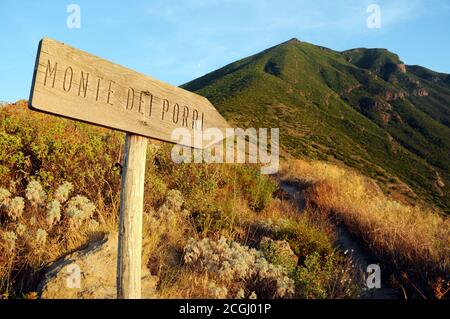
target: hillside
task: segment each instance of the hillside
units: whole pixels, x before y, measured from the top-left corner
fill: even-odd
[[[277,185],[254,165],[188,164],[176,164],[169,158],[172,146],[150,143],[147,150],[143,226],[143,266],[156,280],[155,294],[160,298],[353,298],[359,297],[361,281],[350,264],[350,258],[334,248],[332,232],[326,224],[316,222],[306,214],[300,214],[288,200],[274,198]],[[29,110],[26,101],[20,101],[0,109],[0,251],[0,298],[73,298],[115,297],[115,253],[101,254],[103,259],[91,258],[81,265],[98,263],[97,271],[84,281],[78,290],[52,286],[45,291],[40,290],[43,274],[63,257],[93,245],[105,235],[117,236],[120,195],[120,170],[114,169],[125,134]],[[111,278],[112,292],[105,296],[104,278]],[[105,255],[113,258],[107,261],[114,267],[109,268],[105,262]],[[62,275],[68,269],[60,267]],[[142,291],[146,297],[149,291]]]
[[[143,269],[146,273],[143,295],[164,298],[351,298],[400,297],[400,291],[409,298],[445,298],[450,290],[448,240],[450,232],[450,220],[426,208],[403,205],[386,197],[372,181],[346,168],[319,161],[291,160],[283,162],[277,180],[261,174],[258,166],[239,164],[176,164],[169,158],[172,146],[162,143],[150,143],[147,150],[143,226]],[[110,298],[115,296],[115,277],[105,265],[115,265],[120,194],[120,171],[115,164],[119,157],[125,134],[29,110],[25,100],[0,108],[0,285],[0,298]],[[367,262],[383,264],[383,289],[363,292],[364,280],[361,275],[365,270],[361,257]],[[64,289],[67,268],[70,264],[89,265],[79,289]],[[354,244],[342,242],[343,237]]]
[[[450,75],[438,73],[419,66],[406,66],[397,55],[384,49],[356,49],[340,52],[293,39],[247,58],[240,60],[183,85],[187,89],[207,97],[232,124],[241,127],[280,127],[282,149],[293,156],[341,162],[376,180],[386,193],[404,202],[415,203],[424,201],[446,212],[450,213],[450,193],[445,190],[450,183]]]

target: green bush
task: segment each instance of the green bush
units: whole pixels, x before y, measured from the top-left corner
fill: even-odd
[[[274,241],[270,238],[264,237],[260,243],[260,249],[263,253],[267,261],[275,265],[279,265],[285,268],[289,272],[287,273],[291,273],[296,269],[298,259],[289,246],[288,242],[282,241]]]
[[[304,266],[298,267],[294,273],[293,277],[295,282],[296,292],[303,298],[311,299],[312,298],[328,298],[327,289],[328,289],[327,285],[336,269],[335,261],[332,257],[322,258],[319,253],[315,252],[305,258]]]
[[[157,204],[159,195],[164,188],[179,190],[185,199],[185,208],[191,212],[191,221],[197,231],[203,235],[218,233],[225,234],[232,234],[235,230],[236,222],[242,212],[242,205],[238,204],[243,199],[254,212],[258,212],[264,209],[269,204],[276,189],[276,183],[266,176],[261,174],[259,169],[256,165],[234,164],[208,164],[188,163],[176,164],[171,161],[170,157],[171,145],[162,145],[147,164],[147,173],[148,187],[150,194],[154,189],[158,194],[147,195],[152,198],[151,206]]]
[[[114,162],[118,159],[118,155],[123,141],[123,134],[89,125],[29,111],[24,101],[4,108],[0,111],[0,180],[1,186],[17,188],[17,191],[22,191],[29,180],[33,178],[37,180],[46,188],[55,189],[61,180],[67,180],[72,182],[79,193],[83,194],[100,202],[98,206],[103,206],[114,201],[119,195],[120,175],[113,171]],[[15,181],[13,185],[9,185],[10,181]]]
[[[204,237],[210,235],[215,235],[219,234],[232,233],[234,229],[234,222],[235,216],[233,212],[225,209],[215,203],[210,203],[200,209],[194,210],[191,214],[191,219],[194,226],[198,233],[199,233]]]
[[[350,259],[335,252],[322,257],[318,252],[314,252],[305,258],[303,265],[299,266],[292,274],[292,278],[295,283],[296,297],[301,298],[312,298],[316,299],[323,298],[356,298],[360,296],[361,291],[361,287],[354,279],[358,277]]]
[[[273,195],[277,188],[276,182],[261,174],[258,166],[242,165],[235,165],[236,183],[241,193],[248,201],[251,208],[258,212],[261,211],[272,201]]]
[[[311,224],[306,218],[299,221],[286,221],[276,232],[276,238],[279,240],[286,240],[290,245],[295,254],[300,257],[304,257],[309,255],[314,252],[324,255],[330,254],[333,250],[332,243],[330,239],[324,231],[318,227]]]

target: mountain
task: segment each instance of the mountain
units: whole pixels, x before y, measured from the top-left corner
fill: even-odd
[[[240,60],[183,85],[187,89],[207,97],[230,122],[239,127],[279,127],[282,149],[291,156],[341,162],[375,179],[385,192],[402,201],[428,203],[450,214],[450,193],[445,189],[450,183],[450,75],[432,71],[423,67],[405,65],[397,55],[385,49],[369,49],[361,48],[340,52],[292,39],[257,54]]]

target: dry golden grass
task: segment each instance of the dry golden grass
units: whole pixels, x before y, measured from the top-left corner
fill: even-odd
[[[373,182],[350,170],[331,164],[301,160],[296,160],[284,165],[282,172],[283,178],[295,179],[308,185],[305,190],[305,195],[307,202],[329,216],[342,222],[356,235],[363,240],[374,253],[388,261],[393,267],[404,271],[403,277],[407,278],[409,273],[416,277],[420,277],[424,281],[431,281],[431,287],[442,279],[447,280],[450,272],[450,222],[448,218],[428,208],[408,206],[393,200],[384,195]],[[413,289],[420,290],[417,286]]]

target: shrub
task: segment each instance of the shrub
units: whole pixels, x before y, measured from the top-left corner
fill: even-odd
[[[90,219],[95,209],[95,205],[86,198],[81,196],[76,196],[65,203],[47,196],[45,191],[38,181],[33,180],[25,187],[25,198],[18,196],[11,198],[11,191],[4,189],[0,189],[1,201],[0,212],[7,217],[1,222],[0,235],[0,292],[13,296],[22,296],[22,289],[36,289],[28,286],[33,283],[41,268],[48,262],[75,248],[84,245],[88,239],[89,232],[97,229],[99,225],[97,221]],[[61,201],[68,197],[68,192],[60,190],[68,187],[70,183],[65,183],[54,193]],[[77,229],[67,228],[68,224],[77,224]],[[64,216],[60,215],[62,210],[66,210]],[[11,289],[11,284],[16,289]]]
[[[258,166],[235,166],[236,171],[238,183],[238,187],[247,199],[251,208],[258,212],[262,211],[272,201],[273,195],[277,188],[276,182],[270,179],[266,176],[261,174]]]
[[[32,180],[28,185],[26,189],[26,197],[27,199],[31,204],[36,206],[41,205],[45,202],[46,198],[46,194],[41,185],[38,181]]]
[[[260,243],[260,249],[264,255],[267,261],[275,265],[279,265],[283,267],[290,273],[295,270],[298,262],[298,257],[295,255],[290,246],[286,241],[275,241],[267,237],[263,237]]]
[[[190,215],[193,225],[198,233],[202,236],[206,236],[218,233],[219,234],[227,233],[232,232],[234,224],[235,213],[228,209],[224,209],[221,205],[214,203],[209,203],[205,205],[205,206],[193,211]]]
[[[188,218],[189,212],[183,208],[184,204],[184,199],[180,191],[172,189],[168,191],[161,205],[156,209],[152,208],[144,212],[143,225],[143,262],[148,263],[151,273],[160,277],[161,283],[172,282],[174,279],[173,271],[178,273],[181,261],[182,250],[189,235],[192,235],[192,230]]]
[[[306,218],[301,218],[296,220],[280,218],[275,221],[270,219],[258,221],[257,226],[266,232],[270,232],[275,239],[287,241],[294,252],[298,257],[306,256],[314,252],[317,252],[322,255],[330,254],[333,251],[332,242],[325,232],[320,227],[313,224]]]
[[[262,219],[255,223],[257,228],[264,236],[269,236],[273,238],[263,237],[259,245],[267,260],[272,263],[282,265],[289,271],[287,275],[295,281],[295,298],[347,298],[358,297],[360,293],[359,276],[353,266],[349,256],[339,254],[334,249],[330,238],[322,225],[313,223],[309,214],[305,213],[300,216],[296,215],[279,215],[281,212],[271,211],[273,218]]]
[[[45,230],[39,228],[36,232],[36,242],[37,246],[40,246],[40,248],[46,245],[44,244],[46,243],[48,234],[47,233]]]
[[[73,189],[73,184],[69,182],[65,182],[60,186],[59,186],[54,195],[55,200],[61,203],[65,203],[68,200],[70,193]]]
[[[2,205],[4,203],[10,198],[11,194],[8,189],[0,188],[0,205]]]
[[[61,217],[61,205],[60,201],[56,200],[53,200],[47,204],[47,213],[46,220],[48,224],[50,227],[56,222],[60,221]]]
[[[120,175],[112,169],[114,164],[118,160],[121,147],[124,140],[124,134],[116,131],[109,130],[61,118],[30,111],[25,100],[0,109],[0,176],[1,186],[9,188],[14,193],[25,193],[25,198],[30,195],[30,200],[39,204],[45,202],[46,196],[41,190],[45,189],[49,191],[49,197],[55,191],[53,198],[65,204],[64,197],[68,200],[66,188],[66,194],[58,192],[59,182],[70,179],[73,183],[73,189],[91,199],[95,201],[102,214],[107,215],[114,222],[120,196]],[[40,183],[41,188],[36,188],[29,184],[30,179]],[[26,192],[27,185],[31,188]],[[60,191],[64,191],[65,185]]]
[[[15,221],[21,217],[25,206],[24,200],[22,197],[16,196],[18,197],[14,197],[11,201],[10,200],[6,206],[6,209],[8,217],[14,221]]]
[[[358,277],[355,272],[355,270],[351,260],[336,253],[333,253],[324,257],[315,252],[307,256],[302,266],[299,266],[293,274],[294,281],[295,281],[297,297],[310,299],[311,298],[317,299],[322,298],[352,298],[359,297],[361,292],[361,287],[355,281]]]
[[[77,195],[68,201],[67,206],[65,213],[70,219],[70,220],[74,225],[78,226],[85,221],[90,218],[91,218],[96,208],[94,204],[90,200],[83,196]]]
[[[249,291],[254,291],[259,296],[264,298],[287,297],[293,294],[293,282],[287,275],[287,271],[281,266],[269,263],[261,252],[242,245],[236,242],[229,241],[222,237],[216,241],[206,238],[198,241],[191,238],[185,248],[184,259],[185,264],[192,266],[195,270],[205,272],[222,284],[222,287],[229,287],[228,291],[236,291],[236,295],[228,297],[242,296],[242,292],[239,294],[240,288]]]
[[[3,237],[4,241],[5,239],[6,246],[8,251],[10,251],[14,250],[16,243],[17,239],[17,235],[12,231],[11,231],[4,232]]]

